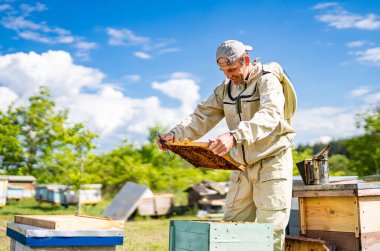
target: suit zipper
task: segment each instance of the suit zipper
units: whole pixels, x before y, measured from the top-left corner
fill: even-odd
[[[241,144],[243,157],[243,160],[246,165],[248,165],[247,160],[246,162],[245,149],[243,144]],[[242,121],[241,114],[238,110],[238,113],[240,122]],[[237,102],[240,102],[240,97],[238,97]]]

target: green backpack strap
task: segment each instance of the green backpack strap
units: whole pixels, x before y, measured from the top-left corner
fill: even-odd
[[[274,74],[279,80],[282,85],[285,99],[284,115],[285,121],[286,119],[290,125],[290,120],[292,116],[294,116],[295,113],[297,108],[297,96],[294,88],[289,77],[287,75],[283,69],[279,64],[275,62],[272,62],[267,64],[263,64],[263,75],[270,73]]]

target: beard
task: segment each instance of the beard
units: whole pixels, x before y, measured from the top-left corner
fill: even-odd
[[[243,78],[239,77],[235,77],[237,78],[232,78],[230,79],[232,83],[238,85],[242,83],[243,83]]]

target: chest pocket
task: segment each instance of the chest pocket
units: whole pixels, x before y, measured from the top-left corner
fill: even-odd
[[[257,87],[257,83],[252,84],[249,86],[245,85],[242,91],[233,90],[233,85],[230,80],[227,87],[227,94],[224,99],[224,110],[226,117],[235,118],[236,116],[237,122],[248,120],[250,120],[253,116],[259,109],[260,101],[259,91]]]

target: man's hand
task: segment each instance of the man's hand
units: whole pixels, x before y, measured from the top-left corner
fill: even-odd
[[[235,139],[232,134],[228,132],[229,133],[225,133],[219,136],[214,140],[209,140],[211,144],[210,143],[209,149],[212,150],[213,153],[217,155],[222,156],[224,155],[236,145],[236,143]]]
[[[164,141],[173,141],[174,139],[174,134],[172,132],[168,132],[170,133],[167,133],[162,136],[161,135],[161,140]],[[156,142],[156,143],[161,150],[169,150],[166,148],[161,143],[159,138]]]

